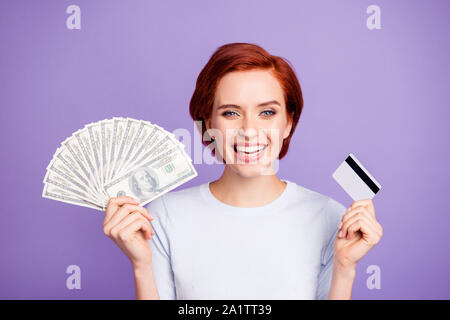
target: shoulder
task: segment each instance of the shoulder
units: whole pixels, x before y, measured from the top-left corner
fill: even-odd
[[[325,220],[332,224],[336,223],[337,224],[344,214],[347,208],[340,202],[335,199],[331,197],[300,185],[296,183],[291,181],[294,196],[297,200],[300,203],[318,214],[322,215]]]
[[[197,204],[201,203],[201,189],[203,186],[203,184],[194,186],[182,189],[175,191],[171,191],[153,200],[145,206],[152,215],[160,218],[161,219],[167,219],[169,212],[176,212],[180,211],[180,208],[186,210]]]
[[[296,184],[295,185],[295,195],[298,199],[299,206],[303,209],[302,211],[314,216],[319,219],[321,228],[318,230],[318,235],[322,240],[323,245],[330,243],[338,229],[338,225],[346,211],[347,208],[341,203],[335,199],[331,197],[321,193]]]

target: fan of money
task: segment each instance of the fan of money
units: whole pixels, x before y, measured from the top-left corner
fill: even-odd
[[[129,118],[115,117],[86,125],[83,129],[78,130],[65,140],[56,151],[47,169],[44,182],[42,197],[104,211],[110,198],[125,195],[130,196],[138,200],[142,206],[197,176],[197,173],[188,154],[184,151],[184,145],[171,133],[159,126],[146,121]]]

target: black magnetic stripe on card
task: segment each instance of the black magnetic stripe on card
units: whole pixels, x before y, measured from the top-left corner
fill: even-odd
[[[348,156],[345,161],[347,162],[347,163],[354,171],[374,193],[375,195],[379,190],[379,188],[369,177],[359,166],[353,159],[351,156]]]

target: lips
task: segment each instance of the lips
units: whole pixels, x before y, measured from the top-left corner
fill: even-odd
[[[263,150],[267,147],[267,144],[259,144],[251,145],[235,144],[234,147],[235,152],[239,152],[249,154],[251,154],[259,152]]]
[[[253,144],[243,143],[241,144],[234,144],[234,149],[236,156],[240,161],[247,162],[257,161],[259,159],[263,156],[265,152],[268,147],[268,144]]]

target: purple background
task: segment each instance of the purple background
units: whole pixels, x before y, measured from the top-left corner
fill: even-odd
[[[280,162],[279,176],[331,197],[349,207],[352,201],[330,176],[349,153],[353,152],[383,186],[374,199],[377,217],[384,229],[383,239],[359,262],[353,292],[353,299],[450,299],[449,218],[448,192],[449,170],[449,60],[450,1],[387,1],[383,0],[325,1],[93,1],[89,0],[53,1],[10,1],[0,3],[0,58],[1,170],[0,299],[102,299],[134,299],[134,287],[130,264],[126,257],[102,231],[103,214],[97,211],[41,198],[45,169],[60,142],[86,124],[115,116],[125,116],[152,121],[171,131],[180,128],[195,130],[187,109],[198,74],[216,48],[228,42],[247,42],[259,44],[271,53],[287,58],[294,66],[303,89],[305,106],[287,157]],[[217,179],[223,170],[222,165],[196,165],[199,176],[178,189]],[[81,267],[81,290],[67,290],[65,269],[72,263]],[[67,30],[66,9],[71,3],[81,6],[81,30]],[[371,3],[381,6],[381,30],[367,30],[366,9]],[[368,290],[366,268],[373,264],[381,267],[381,290]]]

